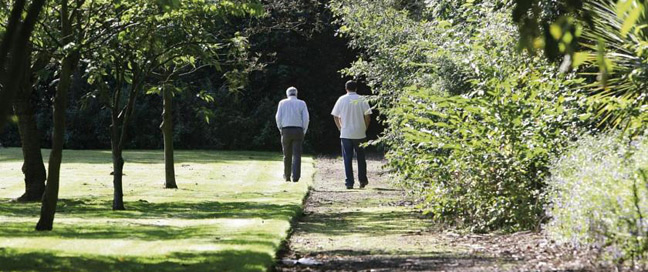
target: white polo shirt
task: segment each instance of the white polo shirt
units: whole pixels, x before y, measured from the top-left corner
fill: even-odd
[[[372,111],[366,99],[354,92],[349,92],[338,99],[331,113],[332,115],[341,119],[341,131],[340,138],[351,139],[362,139],[366,138],[366,130],[367,128],[365,123],[364,116],[372,114]]]
[[[309,115],[308,110],[306,104],[303,100],[298,99],[294,96],[290,96],[289,98],[281,100],[278,106],[277,112],[275,117],[277,126],[280,130],[284,127],[299,127],[303,128],[305,135],[308,128],[309,122]]]

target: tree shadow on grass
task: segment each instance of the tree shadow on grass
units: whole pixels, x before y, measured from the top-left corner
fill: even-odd
[[[67,239],[89,239],[96,240],[100,239],[113,240],[164,241],[175,241],[187,239],[206,242],[212,245],[248,245],[252,244],[271,248],[275,248],[279,246],[278,234],[265,233],[261,230],[255,229],[251,231],[222,232],[222,226],[214,224],[185,227],[176,227],[164,225],[152,225],[134,224],[127,222],[102,222],[75,222],[75,224],[63,223],[55,224],[53,231],[45,232],[38,232],[34,231],[35,222],[5,223],[0,228],[0,237],[15,238],[40,238],[47,237]]]
[[[52,252],[27,252],[0,248],[0,271],[51,271],[55,272],[64,271],[90,272],[101,271],[118,271],[122,272],[139,271],[173,272],[178,271],[265,271],[273,262],[273,257],[266,253],[244,250],[229,250],[206,252],[178,252],[162,256],[148,257],[120,257],[91,255],[73,256],[62,255]]]
[[[110,201],[106,200],[80,199],[62,199],[59,204],[58,218],[64,217],[82,219],[73,223],[55,223],[53,232],[33,232],[39,209],[38,204],[17,205],[16,203],[0,202],[0,215],[10,218],[0,225],[0,237],[51,237],[97,239],[132,239],[153,241],[158,240],[181,239],[209,239],[220,244],[230,244],[250,242],[258,243],[268,246],[276,247],[277,239],[276,235],[265,234],[256,232],[251,233],[245,232],[230,234],[226,237],[219,237],[221,228],[228,226],[213,222],[201,224],[200,220],[213,219],[252,219],[289,221],[301,212],[301,207],[297,205],[283,205],[260,202],[224,202],[208,201],[191,203],[183,202],[148,203],[148,202],[126,202],[129,211],[113,211],[106,208],[110,206]],[[175,220],[197,220],[189,226],[175,226],[167,222]],[[146,221],[124,220],[119,219],[146,219]],[[33,218],[34,222],[25,222],[25,218]],[[12,222],[12,217],[21,219]]]
[[[300,205],[278,204],[251,201],[231,202],[206,201],[198,202],[169,202],[151,203],[144,201],[125,202],[126,211],[111,211],[111,200],[85,199],[60,199],[58,205],[57,214],[74,217],[91,218],[127,218],[150,219],[160,218],[167,219],[206,219],[229,218],[252,218],[290,220],[301,211]],[[0,200],[0,216],[28,217],[37,216],[40,208],[38,203],[18,204]]]

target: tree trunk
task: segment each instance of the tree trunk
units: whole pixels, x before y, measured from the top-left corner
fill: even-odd
[[[123,199],[123,170],[124,162],[122,154],[122,150],[119,144],[121,140],[120,134],[121,131],[118,118],[115,116],[113,119],[111,129],[112,136],[111,139],[112,154],[113,168],[113,177],[114,195],[112,209],[115,210],[125,210]]]
[[[123,159],[123,153],[127,131],[127,125],[134,110],[137,93],[140,85],[139,78],[136,73],[133,82],[138,82],[130,87],[129,95],[127,104],[120,113],[118,105],[121,97],[121,90],[117,90],[113,98],[113,105],[111,108],[112,112],[111,139],[113,166],[113,183],[114,187],[113,210],[125,210],[123,199],[123,189],[122,185],[124,160]],[[121,84],[117,84],[117,86],[121,86]]]
[[[40,218],[36,226],[36,230],[41,231],[48,230],[52,230],[54,217],[55,216],[59,190],[60,168],[62,160],[62,154],[64,142],[65,130],[65,117],[68,91],[70,88],[74,71],[78,63],[78,57],[76,53],[72,53],[63,58],[59,82],[57,88],[54,104],[53,119],[52,147],[49,160],[47,182],[45,192],[43,196],[41,210]],[[61,7],[61,33],[64,38],[62,43],[69,44],[72,40],[72,26],[68,11],[67,0],[63,0]]]
[[[10,15],[7,22],[0,44],[0,77],[2,88],[0,88],[0,129],[3,128],[7,120],[7,116],[10,112],[13,98],[17,90],[17,84],[15,87],[8,83],[14,82],[11,79],[15,77],[19,71],[10,69],[15,63],[10,62],[10,56],[14,47],[17,42],[17,38],[21,25],[21,16],[26,4],[26,0],[15,0],[13,4]],[[10,71],[12,74],[8,75]]]
[[[163,96],[163,106],[164,108],[162,116],[163,116],[163,121],[161,127],[163,133],[164,145],[165,170],[166,176],[165,182],[166,188],[170,189],[174,189],[178,188],[175,180],[174,159],[173,134],[172,109],[172,93],[167,87],[162,88]]]
[[[62,154],[64,142],[65,126],[65,117],[67,97],[67,93],[71,84],[71,77],[74,71],[76,61],[71,57],[65,57],[62,63],[61,74],[55,98],[53,114],[54,118],[54,127],[52,137],[52,146],[48,168],[48,175],[45,193],[42,200],[41,215],[39,222],[37,223],[36,230],[52,230],[54,217],[58,198],[60,173],[60,168],[62,160]]]
[[[45,0],[35,0],[31,2],[27,11],[24,21],[20,22],[26,1],[22,0],[15,0],[13,6],[6,30],[0,43],[0,79],[3,86],[0,90],[0,128],[2,128],[8,119],[4,118],[10,113],[13,100],[20,84],[20,80],[15,80],[25,69],[22,59],[26,52],[27,45],[32,34],[35,25],[45,3]]]
[[[46,173],[41,152],[39,132],[36,123],[34,108],[31,102],[32,88],[32,78],[30,69],[25,69],[27,70],[23,76],[23,82],[21,88],[14,101],[14,111],[18,118],[18,125],[22,146],[24,160],[22,171],[25,177],[25,193],[16,200],[22,202],[41,201],[45,188]],[[29,56],[24,60],[28,63],[31,62]]]

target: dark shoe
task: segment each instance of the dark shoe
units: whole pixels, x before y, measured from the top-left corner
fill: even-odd
[[[365,183],[361,183],[359,188],[361,189],[365,188],[368,184],[368,182],[363,182]]]
[[[346,189],[353,189],[353,186],[346,186]]]
[[[298,179],[294,179],[293,182],[298,182],[300,180]]]
[[[292,181],[288,178],[289,179],[285,179],[286,182],[290,182]]]

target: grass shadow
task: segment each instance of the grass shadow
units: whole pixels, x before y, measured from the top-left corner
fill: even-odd
[[[205,219],[232,219],[289,220],[301,211],[300,205],[283,205],[260,202],[218,202],[214,201],[190,202],[151,203],[139,201],[125,203],[131,210],[123,211],[109,211],[110,200],[86,199],[61,199],[57,217],[75,218],[70,223],[60,219],[52,232],[34,232],[34,228],[39,209],[39,203],[23,204],[0,202],[0,210],[7,220],[0,225],[0,238],[47,238],[71,240],[76,239],[101,240],[135,240],[152,242],[165,241],[176,243],[183,241],[199,241],[208,242],[211,247],[231,248],[241,246],[257,248],[278,248],[280,243],[275,233],[260,231],[259,229],[241,230],[225,225],[219,225],[221,221],[200,222]],[[241,250],[177,253],[163,256],[133,257],[119,257],[87,255],[77,255],[39,250],[6,249],[0,248],[0,271],[263,271],[274,262],[274,257],[267,253]],[[186,226],[168,225],[173,219],[195,221]],[[142,221],[121,219],[148,219]],[[228,224],[229,220],[224,220],[224,224]]]
[[[301,209],[299,205],[277,204],[251,201],[231,202],[206,201],[198,202],[171,202],[151,203],[143,201],[126,202],[127,211],[111,211],[111,200],[85,199],[60,199],[58,203],[57,214],[75,217],[90,218],[129,218],[152,219],[156,218],[175,219],[206,219],[229,218],[255,218],[289,220],[298,214]],[[40,203],[19,204],[6,201],[0,200],[0,209],[2,215],[12,217],[30,217],[39,215]]]
[[[178,252],[162,256],[150,257],[119,257],[90,255],[74,256],[61,255],[51,252],[27,252],[0,248],[0,271],[46,271],[59,272],[75,271],[80,272],[113,271],[129,272],[134,271],[151,271],[164,272],[187,271],[240,271],[244,272],[265,271],[267,264],[272,263],[273,257],[266,253],[243,250],[227,250],[215,252]]]
[[[114,222],[108,223],[104,222],[68,224],[64,223],[58,223],[52,232],[34,232],[35,222],[28,222],[12,223],[4,223],[0,231],[0,237],[21,238],[47,237],[69,239],[90,239],[97,240],[102,239],[111,240],[115,239],[147,241],[169,241],[187,239],[209,241],[211,245],[250,245],[252,244],[271,248],[279,245],[276,235],[258,232],[240,232],[223,234],[220,226],[214,224],[210,225],[203,225],[184,227],[177,227],[165,225],[141,224]]]
[[[88,221],[82,226],[58,223],[53,232],[33,232],[34,222],[4,222],[0,227],[0,237],[48,237],[103,239],[118,239],[123,238],[154,241],[159,240],[218,237],[219,230],[218,226],[205,227],[200,225],[183,227],[176,227],[167,225],[163,223],[156,224],[155,219],[166,220],[181,219],[190,220],[213,219],[235,219],[290,220],[301,211],[300,205],[283,205],[259,202],[223,202],[209,201],[192,203],[182,202],[156,203],[138,202],[127,202],[128,211],[109,211],[110,201],[104,200],[80,199],[63,199],[59,201],[58,217],[64,217],[81,218]],[[0,202],[0,210],[5,217],[35,218],[39,213],[39,203],[21,204],[5,202]],[[235,244],[231,241],[249,241],[275,247],[276,237],[272,235],[265,235],[258,233],[243,233],[223,238],[216,243]],[[152,219],[153,223],[113,222],[107,224],[105,219]]]

